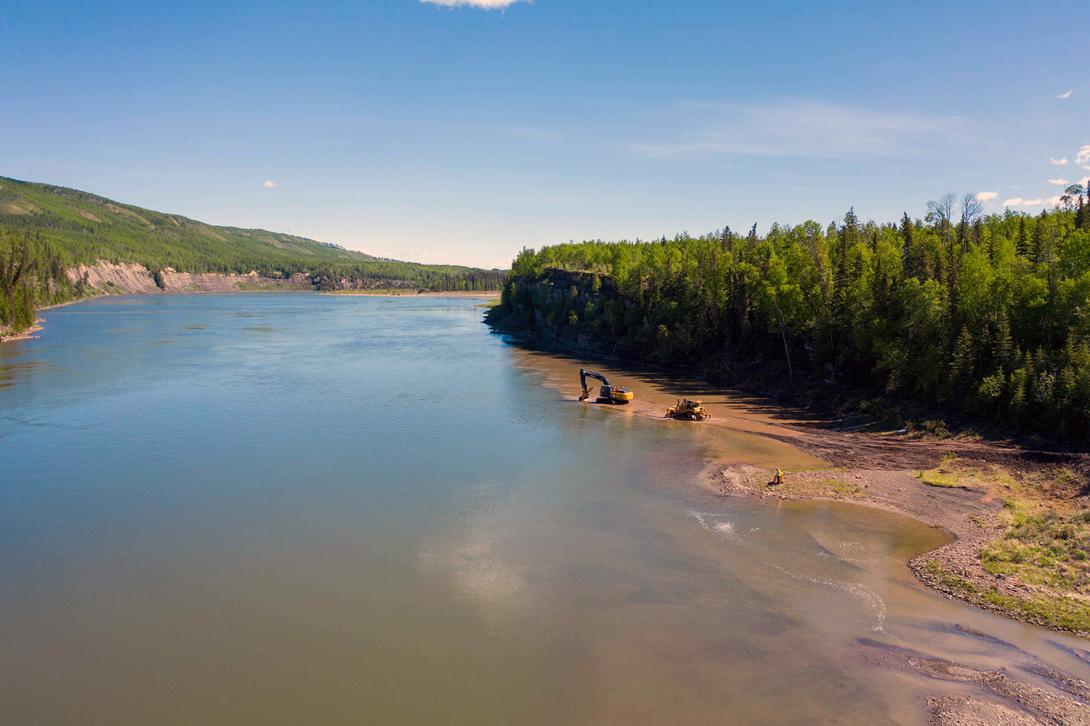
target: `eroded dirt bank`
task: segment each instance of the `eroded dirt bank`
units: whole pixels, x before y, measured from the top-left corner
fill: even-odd
[[[225,293],[258,290],[312,290],[312,284],[306,275],[297,273],[288,278],[270,278],[261,276],[255,271],[247,274],[199,273],[180,272],[166,267],[158,273],[158,277],[144,266],[136,263],[117,263],[101,260],[93,265],[82,264],[67,270],[68,277],[74,283],[84,279],[85,284],[101,293],[122,294],[188,293],[199,292]]]

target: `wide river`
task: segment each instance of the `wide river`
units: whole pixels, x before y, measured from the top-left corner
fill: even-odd
[[[852,506],[766,503],[717,497],[696,485],[710,452],[697,427],[663,423],[577,402],[544,383],[558,363],[523,352],[482,326],[480,302],[472,299],[336,297],[302,294],[106,298],[50,311],[39,339],[0,346],[0,722],[15,724],[590,723],[919,723],[926,719],[925,696],[971,689],[876,665],[881,643],[910,648],[986,668],[1017,670],[1016,659],[1040,659],[1090,680],[1090,668],[1058,646],[1086,644],[943,599],[919,585],[904,566],[909,556],[944,541],[942,534],[904,517]],[[1010,643],[957,632],[955,624]]]

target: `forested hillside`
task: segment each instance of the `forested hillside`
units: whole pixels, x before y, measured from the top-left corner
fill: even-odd
[[[1034,216],[1010,212],[985,216],[973,194],[957,200],[951,195],[929,204],[925,220],[904,217],[897,223],[864,223],[850,210],[841,223],[775,226],[762,238],[755,228],[740,236],[728,229],[701,237],[684,235],[655,242],[561,244],[519,254],[494,319],[499,325],[526,330],[568,344],[589,344],[729,382],[761,381],[785,389],[831,384],[843,389],[930,406],[1019,430],[1090,443],[1090,206],[1081,187],[1071,187],[1057,209]]]
[[[78,264],[94,264],[99,261],[141,264],[153,273],[168,268],[184,272],[245,274],[253,271],[270,278],[286,278],[302,272],[320,289],[359,288],[407,288],[433,290],[497,290],[503,283],[505,272],[450,265],[427,265],[382,259],[314,240],[262,230],[209,225],[182,216],[138,208],[81,191],[0,177],[0,328],[21,330],[33,321],[33,307],[63,301],[83,294],[78,281],[71,282],[64,271]]]

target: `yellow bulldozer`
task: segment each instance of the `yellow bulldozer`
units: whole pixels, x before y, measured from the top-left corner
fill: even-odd
[[[679,399],[676,404],[668,409],[665,416],[676,419],[695,421],[703,421],[711,418],[710,412],[703,406],[701,401],[688,399]]]
[[[634,393],[629,389],[613,386],[602,374],[580,368],[580,380],[582,392],[578,400],[585,401],[592,396],[587,382],[588,378],[596,379],[602,384],[595,402],[619,405],[629,404],[634,398]]]

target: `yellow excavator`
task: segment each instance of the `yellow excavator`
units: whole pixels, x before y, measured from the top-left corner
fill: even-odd
[[[579,400],[584,401],[590,398],[591,394],[587,382],[588,378],[596,379],[602,383],[596,402],[620,405],[629,404],[634,398],[634,392],[628,389],[612,386],[603,374],[583,369],[580,369],[580,380],[582,391]]]
[[[688,399],[679,399],[676,404],[668,409],[665,416],[677,419],[696,421],[703,421],[711,418],[710,412],[703,406],[701,401]]]

